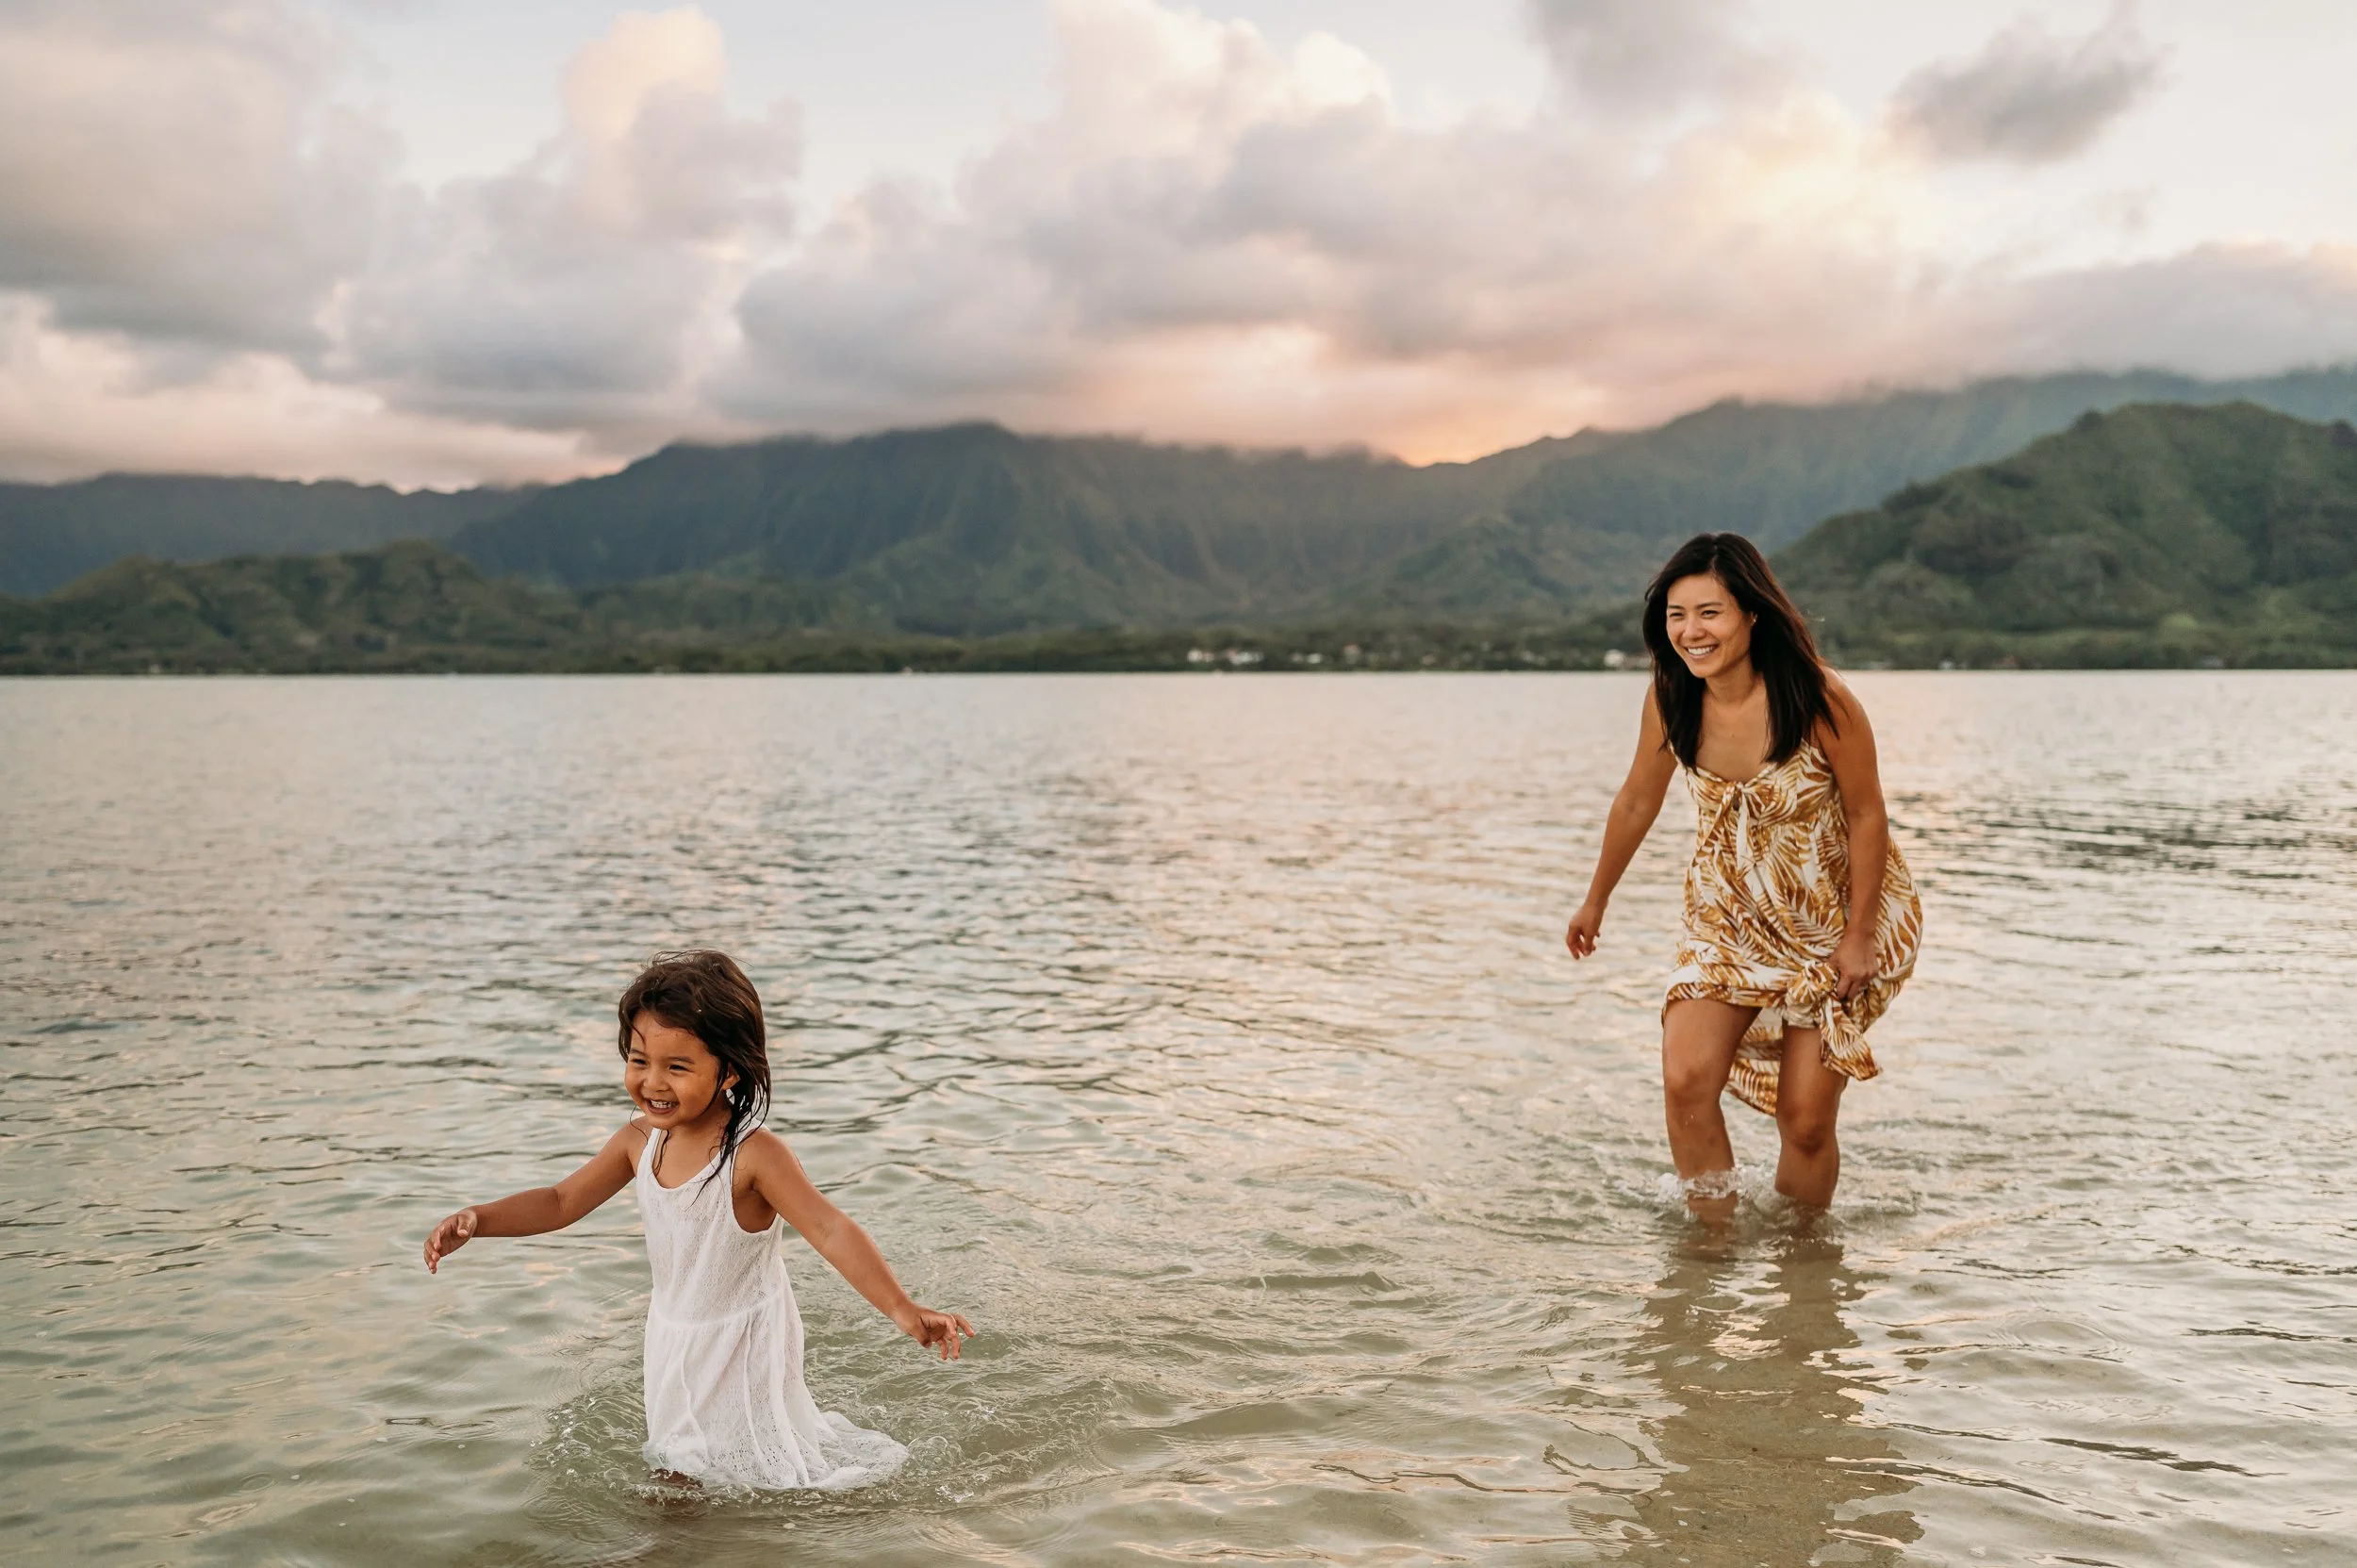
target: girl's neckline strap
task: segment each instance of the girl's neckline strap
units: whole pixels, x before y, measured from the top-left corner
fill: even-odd
[[[663,1192],[676,1192],[696,1183],[708,1172],[714,1169],[729,1150],[725,1142],[704,1164],[675,1186],[666,1185],[661,1181],[656,1168],[661,1144],[668,1136],[661,1128],[651,1128],[647,1147],[642,1156],[644,1173],[651,1183]]]

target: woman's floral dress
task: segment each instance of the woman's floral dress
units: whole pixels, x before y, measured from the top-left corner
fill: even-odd
[[[1894,841],[1887,861],[1875,934],[1875,978],[1846,1002],[1837,1000],[1833,954],[1846,928],[1850,883],[1847,827],[1829,760],[1813,739],[1788,758],[1738,784],[1694,767],[1686,772],[1698,810],[1698,840],[1685,883],[1683,932],[1664,1003],[1703,997],[1761,1009],[1739,1046],[1728,1085],[1739,1099],[1764,1113],[1774,1114],[1785,1026],[1821,1029],[1826,1065],[1852,1079],[1871,1079],[1879,1070],[1864,1036],[1913,971],[1921,937],[1921,909],[1910,872]]]

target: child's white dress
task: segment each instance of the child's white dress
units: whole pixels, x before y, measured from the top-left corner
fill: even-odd
[[[664,1133],[655,1129],[641,1152],[635,1183],[654,1283],[644,1345],[644,1401],[649,1436],[643,1454],[650,1466],[725,1486],[766,1489],[848,1488],[874,1482],[894,1473],[907,1458],[907,1448],[887,1435],[858,1428],[837,1412],[818,1411],[803,1378],[803,1328],[781,1252],[782,1218],[759,1234],[745,1232],[735,1221],[729,1172],[711,1175],[720,1157],[677,1188],[664,1188],[652,1174]]]

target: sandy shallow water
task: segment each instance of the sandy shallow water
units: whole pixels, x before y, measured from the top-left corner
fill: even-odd
[[[260,1563],[1818,1563],[2339,1564],[2357,1560],[2357,677],[2191,674],[1859,676],[1930,927],[1920,977],[1874,1034],[1887,1075],[1847,1097],[1841,1204],[1815,1234],[1758,1203],[1723,1241],[1698,1235],[1664,1193],[1654,1023],[1689,817],[1677,795],[1585,966],[1559,950],[1604,805],[1626,763],[1640,685],[1616,676],[245,680],[0,683],[0,1535],[25,1561]],[[628,1194],[570,1233],[475,1246],[429,1279],[417,1242],[448,1208],[563,1174],[624,1116],[608,1010],[646,952],[693,941],[736,951],[769,999],[781,1128],[927,1301],[966,1312],[985,1331],[963,1364],[933,1366],[792,1242],[820,1402],[909,1442],[914,1461],[888,1485],[839,1496],[686,1497],[650,1485],[636,1454],[645,1263]],[[1762,1187],[1772,1130],[1736,1107],[1738,1145]]]

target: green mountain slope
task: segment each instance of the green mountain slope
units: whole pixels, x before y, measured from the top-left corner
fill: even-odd
[[[511,508],[530,491],[482,488],[455,493],[414,492],[333,481],[311,483],[177,475],[110,475],[58,486],[0,484],[0,594],[43,594],[109,563],[134,554],[173,561],[202,561],[246,553],[305,553],[366,549],[406,537],[440,538]]]
[[[1265,630],[1070,631],[954,640],[890,632],[863,635],[824,629],[831,603],[782,580],[684,575],[577,592],[486,578],[470,563],[429,541],[403,541],[377,551],[306,557],[247,557],[190,565],[135,559],[117,563],[40,601],[0,597],[0,675],[67,674],[732,670],[880,671],[979,669],[1536,668],[1594,668],[1607,647],[1628,638],[1619,620],[1556,626],[1506,635],[1490,627]]]
[[[2224,385],[2159,374],[2053,376],[1814,406],[1722,404],[1650,430],[1542,441],[1472,463],[1418,469],[1376,457],[1157,446],[1127,439],[1023,437],[986,424],[835,440],[790,438],[726,448],[671,447],[614,475],[539,491],[401,494],[379,487],[121,475],[59,487],[0,485],[0,593],[40,594],[126,554],[193,563],[251,553],[351,552],[402,537],[449,538],[486,570],[580,587],[697,574],[757,584],[750,596],[844,631],[976,634],[1018,628],[1294,621],[1322,618],[1409,623],[1562,617],[1626,596],[1675,541],[1699,528],[1740,528],[1774,547],[1821,517],[1871,503],[1904,484],[2001,456],[2087,410],[2142,401],[2250,400],[2307,418],[2357,418],[2357,369]]]
[[[1611,562],[1552,550],[1560,540],[1495,515],[1400,557],[1390,580],[1414,584],[1416,595],[1295,620],[1294,631],[1249,630],[962,627],[957,640],[909,624],[940,607],[1043,605],[1070,595],[1197,591],[1232,559],[1147,554],[1143,526],[1113,536],[1127,550],[1087,556],[1100,517],[1074,524],[1062,556],[1023,536],[936,557],[937,577],[876,563],[916,560],[963,536],[964,489],[950,496],[948,526],[909,535],[829,577],[787,552],[845,548],[818,532],[780,536],[754,530],[735,573],[689,571],[576,589],[492,577],[429,541],[322,556],[253,556],[191,566],[123,560],[41,600],[0,599],[0,673],[219,670],[1043,668],[1586,668],[1634,641],[1627,602],[1566,617],[1562,602],[1602,589]],[[2357,664],[2357,425],[2303,421],[2247,403],[2217,406],[2140,405],[2094,414],[2003,459],[1901,488],[1878,507],[1833,518],[1776,555],[1777,569],[1843,662],[2062,665]],[[1069,473],[983,463],[971,485],[1063,483],[1074,507],[1103,501]],[[1029,562],[1069,576],[958,592],[952,560],[982,560],[1012,575]],[[1288,536],[1265,569],[1297,586],[1319,578],[1315,534]],[[1174,516],[1201,516],[1205,503],[1180,495]],[[763,569],[782,559],[802,574]]]
[[[1625,599],[1656,570],[1670,547],[1650,536],[1547,526],[1492,512],[1473,518],[1438,539],[1385,564],[1363,579],[1329,593],[1318,607],[1321,618],[1357,622],[1409,623],[1437,619],[1520,624],[1557,620]]]
[[[0,599],[0,671],[119,673],[158,668],[179,671],[537,668],[582,637],[585,616],[572,596],[485,578],[472,566],[429,541],[407,541],[371,552],[320,555],[251,556],[191,566],[136,557],[117,562],[40,600]]]
[[[2357,370],[2218,385],[2162,374],[2055,376],[1822,406],[1723,404],[1649,431],[1537,444],[1470,464],[1416,469],[1375,458],[1162,447],[1118,439],[1024,437],[992,425],[723,448],[672,447],[615,476],[557,487],[454,538],[453,546],[489,569],[577,586],[621,583],[686,571],[797,583],[844,628],[973,635],[1024,628],[1301,621],[1533,620],[1570,616],[1626,597],[1677,541],[1702,528],[1735,528],[1781,544],[1824,515],[1871,503],[1908,481],[2001,455],[2093,408],[2162,396],[2214,402],[2242,391],[2305,410],[2357,414]]]
[[[1871,504],[1906,484],[1999,458],[2093,410],[2153,402],[2204,404],[2245,400],[2311,420],[2357,419],[2357,371],[2337,370],[2217,384],[2157,372],[1988,381],[1953,391],[1897,393],[1882,399],[1819,406],[1724,403],[1547,466],[1508,501],[1501,517],[1484,519],[1339,595],[1338,607],[1390,605],[1408,615],[1489,603],[1567,614],[1634,592],[1674,545],[1697,531],[1740,531],[1772,551],[1829,515]]]
[[[2069,431],[2036,441],[2011,457],[1903,488],[1876,509],[1833,518],[1775,557],[1778,571],[1840,657],[2092,664],[2190,663],[2206,656],[2235,663],[2345,663],[2357,654],[2357,427],[2302,421],[2247,403],[2216,407],[2142,405],[2082,417]]]
[[[1416,468],[1367,455],[1166,447],[1109,437],[1023,437],[995,425],[976,424],[830,441],[798,437],[727,448],[672,447],[609,477],[551,488],[506,515],[462,530],[452,546],[488,569],[585,587],[692,571],[817,585],[845,623],[960,634],[1064,626],[1194,623],[1222,618],[1264,619],[1298,614],[1331,589],[1503,499],[1555,454],[1602,443],[1597,437],[1541,443],[1470,464]]]

